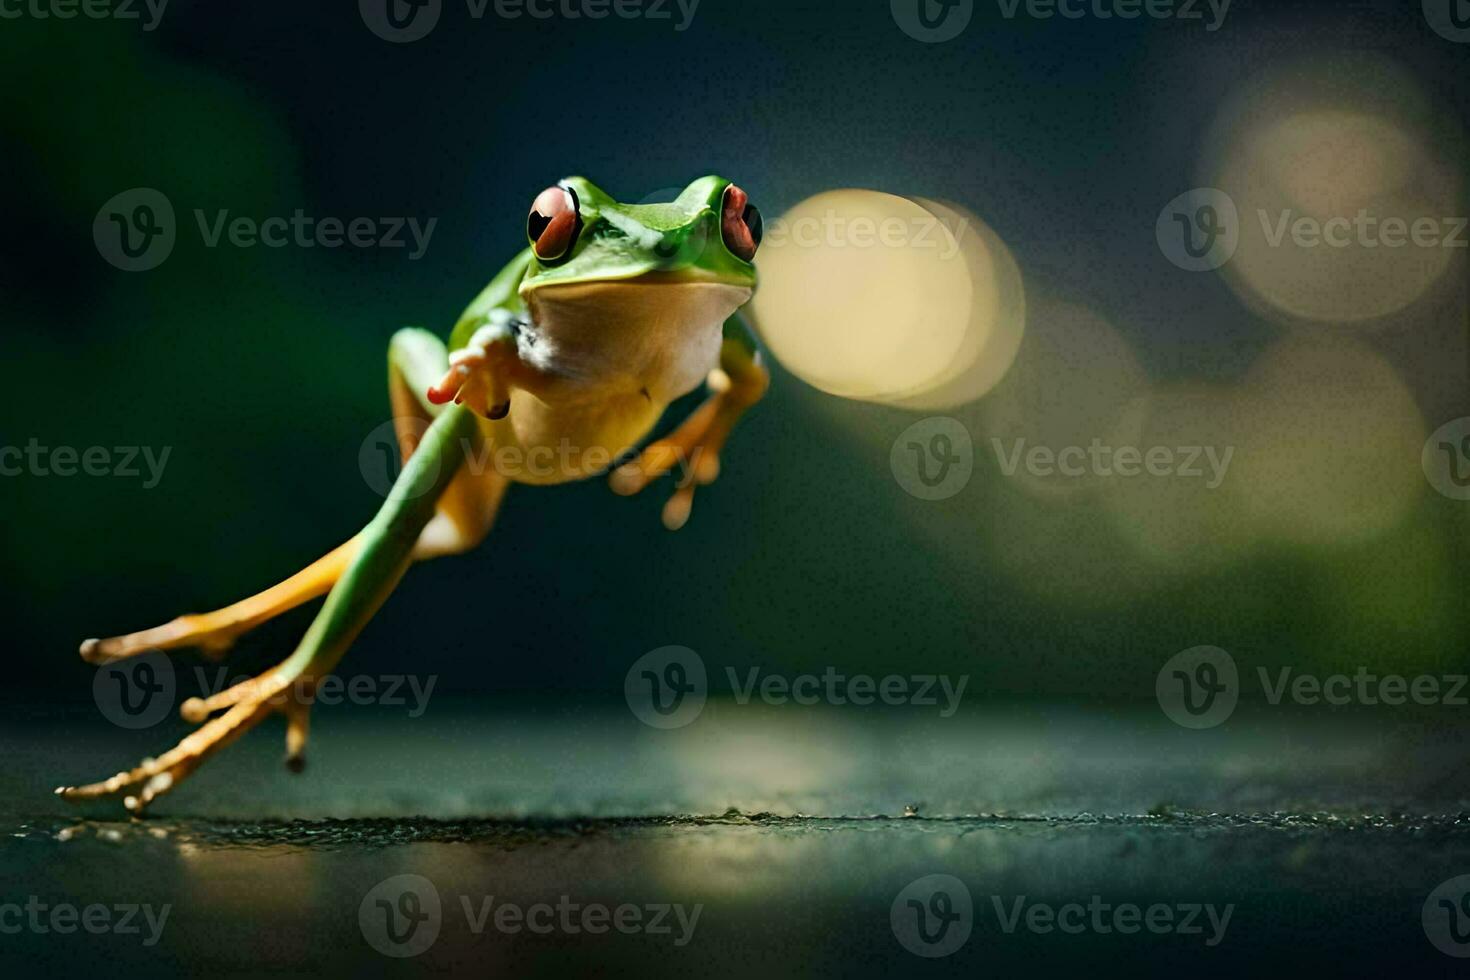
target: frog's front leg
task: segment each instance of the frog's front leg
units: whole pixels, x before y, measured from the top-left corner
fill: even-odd
[[[711,372],[707,383],[712,395],[670,434],[649,444],[636,458],[614,470],[609,481],[613,491],[625,495],[637,493],[659,477],[677,467],[681,472],[675,491],[666,504],[661,517],[669,530],[681,529],[690,515],[695,486],[711,484],[720,473],[720,453],[729,435],[744,412],[763,397],[769,385],[769,374],[761,363],[760,354],[749,331],[737,314],[726,321],[718,368]]]
[[[517,350],[517,335],[522,324],[508,309],[496,308],[489,311],[485,324],[475,331],[464,347],[449,354],[449,368],[442,378],[428,390],[427,396],[432,403],[440,405],[453,401],[457,404],[466,404],[477,413],[490,420],[499,420],[507,415],[510,405],[510,387],[514,371],[519,362]]]

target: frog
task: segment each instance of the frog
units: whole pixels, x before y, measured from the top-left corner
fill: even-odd
[[[632,496],[667,476],[675,486],[661,512],[664,526],[676,531],[688,522],[696,489],[714,483],[727,440],[739,419],[766,394],[771,379],[746,311],[758,285],[755,258],[763,237],[762,215],[739,184],[711,174],[690,182],[671,202],[622,204],[586,178],[571,176],[545,188],[531,202],[525,225],[526,244],[465,309],[445,340],[423,327],[405,327],[388,344],[388,389],[400,465],[379,509],[362,530],[302,570],[258,594],[211,612],[181,615],[159,627],[81,643],[81,658],[100,667],[151,652],[195,648],[212,657],[223,657],[242,634],[291,609],[326,596],[295,650],[276,666],[208,696],[185,699],[179,713],[196,728],[171,749],[97,783],[59,786],[55,794],[70,802],[121,797],[125,810],[137,814],[173,790],[210,757],[272,715],[284,714],[287,769],[303,771],[312,696],[413,564],[473,552],[486,540],[511,485],[546,486],[606,476],[614,493]],[[703,385],[707,397],[667,434],[650,439],[670,405]]]

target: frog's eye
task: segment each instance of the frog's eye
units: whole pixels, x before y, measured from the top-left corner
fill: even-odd
[[[722,235],[725,244],[732,254],[747,262],[752,262],[763,235],[763,222],[759,209],[749,203],[747,194],[737,186],[732,184],[725,191],[722,209]]]
[[[579,201],[573,188],[562,186],[553,186],[540,193],[533,202],[527,221],[527,235],[537,257],[543,261],[554,261],[563,257],[569,252],[581,229]]]

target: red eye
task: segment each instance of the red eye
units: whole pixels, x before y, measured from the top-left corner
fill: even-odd
[[[747,262],[752,262],[761,241],[763,233],[763,222],[759,209],[749,203],[747,194],[737,186],[732,184],[725,191],[722,210],[722,234],[725,245],[731,253]]]
[[[553,261],[564,257],[570,250],[581,228],[579,202],[574,191],[568,187],[557,186],[548,188],[539,194],[533,203],[527,221],[527,235],[537,257],[544,261]]]

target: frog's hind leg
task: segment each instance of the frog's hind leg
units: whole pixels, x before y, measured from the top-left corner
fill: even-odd
[[[360,542],[355,536],[304,569],[256,595],[212,612],[184,614],[161,626],[109,638],[84,640],[79,651],[84,660],[101,665],[150,651],[197,647],[210,656],[222,656],[242,634],[285,612],[327,593],[356,555]],[[449,361],[443,342],[425,330],[406,328],[395,334],[389,348],[389,388],[401,458],[407,460],[428,424],[442,410],[428,400],[427,390],[444,375]],[[466,550],[481,539],[488,530],[505,484],[491,475],[466,473],[453,482],[441,501],[441,512],[426,529],[415,558],[426,558]]]
[[[769,374],[761,364],[759,353],[747,329],[737,314],[726,323],[719,368],[711,372],[707,383],[712,395],[668,436],[649,444],[636,458],[614,470],[609,481],[614,492],[625,495],[637,493],[666,473],[679,467],[681,477],[663,510],[662,520],[671,531],[681,528],[689,518],[695,487],[712,483],[720,472],[720,452],[741,415],[763,397],[769,385]]]
[[[328,674],[413,561],[470,550],[488,533],[508,481],[483,463],[488,456],[478,424],[467,407],[433,405],[422,393],[444,372],[447,359],[442,343],[422,330],[400,330],[390,348],[390,390],[404,463],[390,494],[372,522],[358,535],[311,567],[257,597],[194,620],[195,630],[183,627],[169,637],[152,630],[145,648],[197,644],[209,634],[212,620],[216,637],[248,620],[250,625],[297,604],[331,589],[326,601],[294,655],[270,670],[207,698],[191,698],[180,707],[183,717],[202,726],[167,753],[95,784],[60,787],[56,792],[66,800],[78,801],[123,794],[126,808],[136,812],[173,788],[209,757],[277,710],[286,716],[287,765],[294,771],[302,769],[309,710],[316,683]]]
[[[359,541],[354,537],[291,577],[249,598],[209,613],[182,615],[162,626],[106,639],[88,639],[81,644],[80,655],[91,664],[104,664],[149,651],[196,647],[214,656],[224,654],[241,634],[278,615],[326,593],[336,581],[357,551]]]
[[[413,561],[415,547],[439,500],[458,473],[478,429],[470,411],[457,406],[442,413],[428,429],[375,518],[357,537],[357,548],[296,651],[278,666],[208,699],[186,702],[185,715],[200,721],[213,711],[225,710],[224,714],[209,720],[165,754],[91,785],[59,787],[58,796],[75,801],[124,794],[124,805],[135,813],[173,789],[206,759],[278,709],[286,712],[288,723],[288,763],[298,769],[305,732],[305,717],[316,683],[332,669]]]

